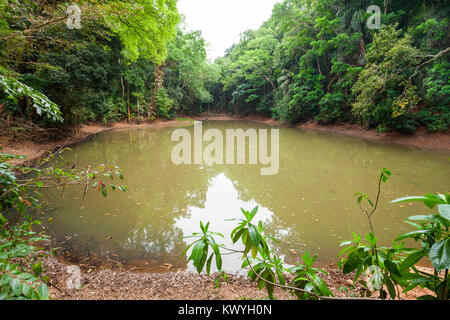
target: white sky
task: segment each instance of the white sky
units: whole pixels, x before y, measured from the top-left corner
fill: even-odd
[[[271,15],[274,4],[282,0],[178,0],[178,7],[180,14],[185,15],[187,28],[189,30],[201,30],[204,38],[209,45],[208,50],[208,55],[211,60],[224,55],[226,49],[239,41],[241,33],[249,29],[255,29],[260,27]]]

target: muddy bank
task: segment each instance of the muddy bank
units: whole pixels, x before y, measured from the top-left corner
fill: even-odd
[[[114,122],[106,124],[96,123],[90,123],[82,125],[73,135],[58,141],[54,141],[43,143],[37,143],[30,141],[26,141],[16,142],[6,141],[0,137],[0,145],[3,149],[3,152],[27,156],[26,160],[15,160],[11,162],[17,165],[31,165],[44,156],[49,152],[81,142],[89,138],[98,133],[111,130],[134,128],[156,127],[167,126],[175,126],[189,123],[193,120],[205,121],[210,120],[218,121],[239,120],[253,121],[272,126],[277,126],[282,125],[276,120],[258,116],[245,116],[222,114],[204,114],[201,116],[191,117],[178,120],[145,122],[140,124],[134,123],[128,124],[126,121]],[[383,143],[396,144],[426,150],[430,150],[450,152],[450,133],[429,133],[423,128],[410,135],[402,135],[398,133],[379,133],[374,130],[367,130],[358,125],[346,124],[334,126],[326,126],[315,123],[297,124],[295,127],[304,130],[312,130],[326,132],[334,134],[342,134],[366,139]]]
[[[367,139],[373,141],[390,144],[396,144],[419,149],[441,151],[450,152],[450,133],[429,133],[425,128],[421,128],[409,135],[403,135],[399,133],[379,133],[374,130],[367,130],[358,125],[350,124],[344,124],[337,126],[326,126],[315,123],[308,123],[306,124],[297,125],[296,127],[309,130],[314,130],[358,137]]]
[[[45,274],[51,278],[50,294],[52,299],[65,300],[218,300],[267,299],[267,292],[258,290],[256,284],[244,277],[229,275],[228,282],[220,281],[220,287],[217,288],[215,280],[217,275],[200,275],[181,271],[164,273],[139,273],[115,271],[101,268],[93,271],[81,271],[81,290],[72,290],[68,289],[66,281],[71,277],[67,270],[68,265],[59,261],[52,256],[44,260]],[[321,276],[336,297],[357,296],[361,289],[360,285],[354,289],[352,279],[354,274],[345,275],[340,272],[336,265],[330,265],[325,268],[329,275]],[[277,287],[274,295],[277,300],[291,300],[296,298]],[[401,299],[413,300],[426,292],[416,289],[409,293],[401,295]],[[346,288],[345,292],[342,288]]]
[[[404,135],[396,132],[386,133],[379,133],[372,129],[368,130],[356,124],[322,125],[315,122],[309,122],[295,125],[296,128],[307,130],[312,130],[326,132],[334,134],[340,134],[362,138],[372,141],[376,141],[381,143],[396,144],[419,149],[450,152],[450,133],[446,132],[435,133],[429,132],[424,128],[420,128],[413,133],[408,135]],[[207,114],[193,118],[197,120],[244,120],[253,121],[273,126],[282,125],[275,119],[258,116],[244,116],[220,114],[216,115],[212,114],[208,115]]]
[[[3,152],[25,156],[28,158],[21,160],[14,160],[10,163],[17,165],[27,165],[31,166],[38,160],[45,156],[50,152],[79,143],[101,132],[113,130],[133,128],[159,127],[164,126],[179,125],[192,122],[190,120],[174,121],[162,121],[144,122],[140,124],[136,123],[127,123],[126,121],[112,122],[107,124],[95,123],[88,123],[83,125],[74,133],[68,137],[55,141],[51,141],[44,143],[36,143],[32,141],[22,141],[18,142],[10,141],[6,141],[0,137],[0,144]]]

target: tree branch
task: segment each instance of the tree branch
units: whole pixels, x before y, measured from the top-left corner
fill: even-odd
[[[412,85],[412,81],[413,77],[417,75],[419,69],[425,65],[426,65],[435,60],[441,57],[447,53],[450,52],[450,47],[446,48],[435,55],[428,56],[432,58],[424,62],[417,66],[414,73],[409,77],[409,81]]]

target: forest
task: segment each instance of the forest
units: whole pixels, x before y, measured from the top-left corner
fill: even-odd
[[[413,131],[419,126],[426,126],[430,131],[447,130],[449,123],[448,77],[449,63],[448,3],[440,1],[285,1],[275,6],[272,16],[260,29],[246,32],[239,43],[229,49],[226,56],[215,61],[222,69],[222,79],[215,92],[215,105],[224,110],[235,112],[264,114],[288,123],[314,121],[325,124],[344,122],[358,123],[382,132],[393,130],[407,132]],[[382,30],[369,30],[365,23],[370,15],[364,10],[374,3],[384,10],[381,16]]]
[[[240,42],[229,48],[224,56],[211,63],[207,60],[206,45],[200,31],[187,31],[177,11],[175,0],[158,1],[158,10],[165,10],[164,17],[154,15],[151,10],[136,10],[126,1],[82,1],[82,29],[68,29],[65,22],[68,18],[64,1],[4,1],[0,3],[1,27],[0,63],[3,89],[1,100],[1,121],[9,126],[28,121],[45,128],[58,127],[55,117],[38,117],[43,112],[59,109],[65,125],[73,126],[89,121],[112,121],[122,119],[133,121],[198,114],[205,111],[263,115],[290,124],[313,121],[323,124],[354,123],[383,132],[390,131],[411,132],[423,125],[430,131],[447,131],[449,124],[449,7],[445,1],[284,1],[274,6],[272,17],[258,29],[245,31]],[[381,8],[381,29],[370,30],[365,22],[372,14],[366,12],[367,6],[376,4]],[[36,103],[32,93],[45,95],[51,103],[49,108]],[[134,1],[144,7],[147,1]],[[25,93],[17,93],[20,87]],[[122,19],[127,14],[132,18]]]
[[[157,9],[146,1],[136,1],[137,8],[127,1],[85,1],[81,3],[82,17],[82,29],[68,29],[65,22],[68,18],[65,1],[2,1],[0,5],[1,25],[1,62],[3,93],[1,114],[3,123],[10,125],[30,121],[41,127],[73,126],[89,121],[112,121],[122,119],[130,121],[140,121],[144,119],[171,118],[178,114],[201,112],[203,106],[212,100],[209,89],[218,79],[217,67],[207,63],[205,45],[200,33],[196,31],[190,32],[185,31],[174,0],[158,1]],[[34,94],[47,97],[48,105],[35,98]],[[64,119],[58,124],[56,113]],[[48,117],[40,118],[41,113],[47,113]],[[161,14],[155,15],[153,10],[158,10]]]
[[[447,140],[450,122],[450,6],[446,0],[282,0],[275,4],[271,16],[259,28],[242,32],[239,41],[213,62],[208,56],[208,44],[200,30],[190,30],[177,6],[177,0],[80,0],[73,4],[62,0],[0,0],[0,299],[48,299],[59,290],[45,274],[41,258],[50,254],[40,246],[51,239],[46,233],[34,231],[43,221],[27,215],[31,212],[44,216],[46,202],[43,192],[52,189],[63,196],[69,187],[81,187],[83,200],[90,189],[104,197],[120,197],[119,192],[143,194],[148,199],[163,190],[154,211],[158,212],[178,201],[165,217],[158,213],[158,220],[168,224],[187,199],[207,197],[204,187],[227,174],[252,185],[235,192],[240,195],[253,191],[276,203],[277,195],[245,170],[225,171],[208,181],[205,171],[195,171],[195,177],[173,168],[168,178],[134,171],[134,180],[163,181],[148,196],[144,187],[134,191],[124,184],[127,178],[117,163],[130,149],[139,154],[149,145],[157,151],[131,160],[149,165],[151,156],[158,157],[161,172],[170,170],[162,156],[168,147],[153,144],[157,134],[117,135],[116,145],[105,137],[105,151],[122,148],[99,165],[54,162],[66,149],[48,153],[32,165],[22,155],[2,150],[3,146],[32,142],[38,145],[71,138],[85,125],[111,126],[115,123],[134,125],[187,120],[204,115],[255,116],[290,128],[296,125],[313,123],[322,126],[352,125],[366,132],[412,136],[418,131]],[[408,192],[395,187],[384,193],[385,183],[398,177],[387,167],[377,172],[375,197],[356,192],[356,202],[371,232],[343,242],[338,264],[339,274],[352,283],[351,289],[338,288],[347,299],[401,299],[405,293],[422,288],[420,300],[448,300],[450,256],[450,194],[444,192],[390,199],[391,203],[422,202],[433,214],[408,217],[408,225],[417,229],[398,236],[390,247],[381,245],[371,216],[379,210],[380,196]],[[301,300],[333,300],[337,294],[323,280],[328,271],[313,266],[318,256],[304,250],[297,265],[288,267],[271,247],[271,238],[262,222],[255,222],[263,208],[257,206],[248,210],[241,209],[243,215],[229,236],[231,244],[242,243],[242,251],[220,245],[218,239],[225,236],[210,230],[210,222],[200,221],[200,231],[184,238],[195,238],[182,254],[199,274],[216,267],[215,289],[228,280],[221,259],[228,252],[242,254],[241,269],[247,268],[249,279],[272,300],[282,290]],[[323,144],[330,156],[338,158],[336,166],[322,166],[305,155],[306,170],[323,170],[304,183],[331,180],[341,160],[351,167],[359,161],[357,147],[341,158],[336,148]],[[418,159],[428,166],[406,182],[418,190],[435,173],[444,181],[449,172],[442,155],[426,155]],[[286,181],[272,180],[278,185],[296,185],[295,170],[302,170],[297,154],[285,152],[291,166],[285,172]],[[406,168],[402,161],[408,155],[403,149],[384,158]],[[324,196],[317,194],[309,202],[318,205],[333,197],[339,186]],[[377,288],[361,279],[375,266]],[[383,149],[364,144],[361,149],[375,158]],[[338,182],[360,183],[352,178],[351,172],[340,175]],[[426,259],[431,272],[425,272],[416,265]],[[147,230],[136,227],[133,235],[147,237]],[[137,213],[145,200],[132,200]],[[308,145],[324,142],[320,137],[312,136]],[[175,200],[174,184],[184,192]],[[115,216],[111,210],[101,213],[102,218]],[[414,248],[404,247],[403,240],[416,244]],[[364,165],[377,163],[372,159],[362,159]],[[128,160],[123,166],[130,172],[133,166]],[[89,214],[76,211],[77,220]],[[112,242],[113,237],[105,234],[102,240]],[[59,218],[45,216],[47,224]],[[298,200],[305,200],[308,185]],[[283,189],[283,196],[298,197]],[[167,270],[174,264],[159,262]],[[294,133],[286,131],[295,146]],[[159,137],[169,137],[162,127]],[[298,253],[295,249],[286,247],[293,255]],[[380,12],[370,11],[369,7],[379,8]],[[100,149],[92,157],[98,160]],[[168,241],[160,231],[157,236]],[[282,202],[281,211],[289,204]]]

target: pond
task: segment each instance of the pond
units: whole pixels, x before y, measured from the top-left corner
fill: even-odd
[[[336,261],[340,242],[352,238],[352,232],[363,234],[368,232],[368,224],[355,199],[355,192],[365,192],[375,198],[377,190],[377,177],[379,170],[385,167],[392,170],[392,177],[382,186],[381,201],[373,221],[376,234],[382,244],[389,245],[396,236],[412,229],[404,221],[408,216],[431,211],[419,203],[391,204],[390,201],[399,197],[437,192],[448,192],[450,177],[449,154],[412,149],[395,145],[370,142],[365,139],[286,127],[275,128],[253,122],[241,121],[204,121],[202,130],[217,129],[225,136],[226,129],[279,129],[279,169],[275,175],[261,175],[262,164],[175,165],[171,159],[173,149],[178,143],[171,140],[175,127],[150,127],[142,129],[126,129],[101,133],[63,153],[54,161],[60,164],[73,163],[79,166],[107,164],[119,166],[125,178],[123,182],[128,188],[128,192],[111,192],[107,198],[91,189],[83,201],[81,187],[71,187],[66,190],[62,199],[55,200],[45,220],[45,226],[60,246],[68,250],[73,256],[102,258],[154,272],[166,270],[160,266],[171,265],[173,270],[194,270],[182,254],[190,240],[182,238],[198,231],[200,221],[211,222],[211,230],[222,233],[227,237],[237,223],[224,220],[243,217],[240,208],[250,210],[259,205],[257,218],[267,224],[267,232],[280,242],[273,244],[275,252],[283,257],[286,263],[295,264],[305,250],[318,254],[318,265]],[[240,270],[241,256],[227,255],[224,259],[224,270],[234,272]],[[193,134],[193,124],[184,127]],[[220,242],[231,245],[227,239]]]

